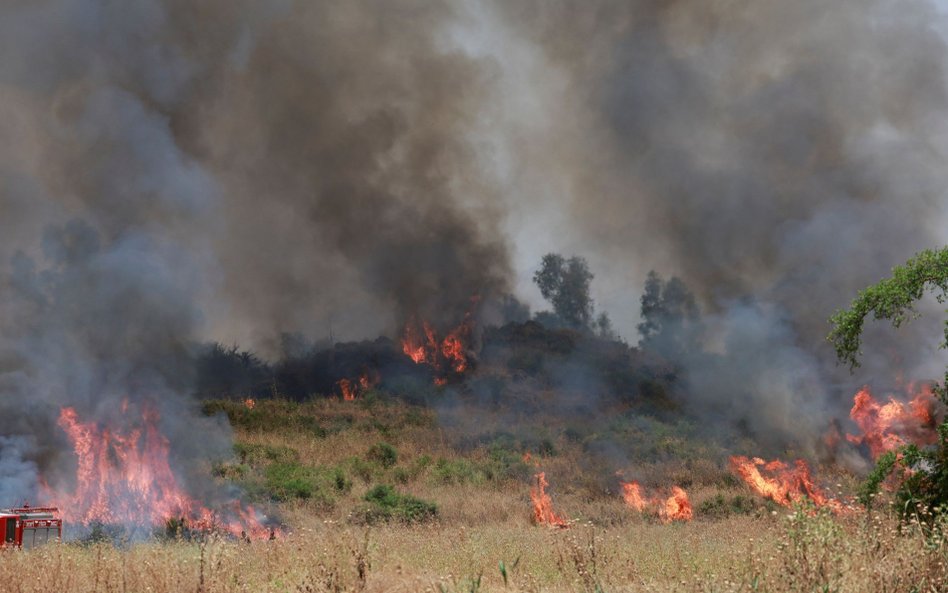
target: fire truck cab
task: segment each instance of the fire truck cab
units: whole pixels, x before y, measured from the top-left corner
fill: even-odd
[[[59,510],[54,507],[32,507],[25,505],[19,508],[0,509],[0,547],[19,547],[23,549],[30,549],[44,544],[48,542],[60,540],[62,536],[62,520],[59,516]]]

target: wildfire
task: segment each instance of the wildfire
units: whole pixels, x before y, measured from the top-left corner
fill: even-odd
[[[412,317],[405,326],[401,342],[404,354],[417,364],[425,364],[433,368],[436,376],[435,383],[440,386],[446,384],[450,375],[460,375],[469,370],[471,364],[468,352],[473,337],[474,325],[473,313],[468,312],[461,324],[452,330],[443,338],[439,338],[438,333],[427,321]]]
[[[569,523],[567,518],[557,515],[553,509],[551,497],[545,492],[548,485],[544,472],[540,472],[534,475],[535,483],[530,492],[530,497],[533,505],[534,515],[534,520],[536,524],[546,524],[552,527],[563,528],[569,528]]]
[[[255,408],[256,404],[256,400],[252,398],[248,398],[244,400],[244,404],[246,408],[251,410]]]
[[[840,508],[839,502],[826,496],[814,483],[809,467],[803,459],[796,460],[792,466],[780,460],[768,461],[756,457],[732,456],[730,460],[732,471],[758,494],[786,507],[806,499],[818,506],[830,506],[834,508]]]
[[[885,452],[897,449],[907,444],[928,445],[937,442],[936,400],[930,385],[925,384],[919,388],[909,387],[911,398],[908,402],[900,401],[890,395],[888,402],[883,404],[876,400],[867,385],[856,393],[850,416],[864,434],[858,436],[849,434],[845,435],[848,441],[857,445],[866,444],[874,460]]]
[[[360,376],[358,380],[352,380],[345,378],[337,381],[336,385],[343,397],[343,401],[353,401],[360,395],[378,384],[379,380],[377,374],[366,371]]]
[[[686,492],[681,488],[677,486],[673,486],[670,496],[665,500],[664,504],[659,510],[659,515],[663,522],[668,522],[677,520],[684,521],[690,521],[693,516],[693,511]]]
[[[659,496],[649,497],[644,494],[640,483],[634,482],[620,482],[623,498],[628,506],[639,512],[644,512],[652,507],[663,522],[667,523],[673,521],[690,521],[693,516],[693,510],[685,490],[677,486],[672,487],[670,496],[666,498]]]
[[[68,504],[60,504],[65,519],[87,525],[94,522],[159,526],[173,518],[185,518],[192,527],[209,530],[218,529],[237,535],[245,532],[248,537],[265,538],[271,532],[259,522],[252,507],[243,507],[236,500],[220,511],[210,510],[189,496],[180,486],[169,464],[170,442],[158,429],[159,414],[156,409],[146,406],[142,410],[141,421],[126,429],[103,427],[95,422],[83,422],[74,408],[68,407],[61,408],[58,424],[66,433],[78,458],[78,466],[75,493],[50,494],[60,499],[68,499]]]

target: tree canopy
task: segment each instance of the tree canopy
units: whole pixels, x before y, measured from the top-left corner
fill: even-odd
[[[931,290],[939,303],[945,303],[948,296],[948,247],[937,250],[926,250],[919,253],[904,264],[893,269],[891,277],[861,291],[847,310],[840,310],[830,318],[833,328],[827,339],[834,344],[838,359],[854,368],[859,366],[858,357],[860,353],[862,331],[866,318],[871,315],[877,320],[890,320],[894,327],[899,327],[906,322],[919,316],[913,305],[924,296],[926,290]],[[945,338],[941,348],[948,347],[948,318],[945,322]]]
[[[549,253],[542,258],[540,269],[534,275],[533,280],[539,288],[543,297],[552,304],[555,315],[566,325],[575,329],[584,329],[589,328],[593,319],[594,306],[590,294],[590,285],[594,276],[584,258],[574,256],[567,259],[557,253]]]
[[[641,306],[640,313],[642,320],[638,327],[641,338],[640,345],[650,348],[663,355],[676,358],[693,346],[699,322],[700,313],[694,296],[680,278],[673,277],[666,282],[654,270],[649,272],[640,301]]]

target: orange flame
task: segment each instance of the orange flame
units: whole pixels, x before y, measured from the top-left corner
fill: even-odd
[[[648,504],[648,500],[643,494],[641,486],[636,482],[622,482],[621,485],[623,492],[623,497],[627,505],[639,512],[644,512]]]
[[[533,505],[534,515],[534,520],[536,524],[546,524],[552,527],[563,528],[569,528],[568,518],[562,517],[555,513],[550,496],[545,492],[548,485],[544,472],[538,472],[534,477],[536,481],[535,485],[531,488],[530,497]]]
[[[338,381],[337,384],[341,391],[343,396],[343,400],[348,401],[352,401],[356,399],[358,389],[357,385],[345,378]]]
[[[685,490],[677,486],[673,486],[670,495],[659,509],[659,516],[663,522],[680,521],[690,521],[693,516],[693,510]]]
[[[57,496],[69,500],[69,504],[61,505],[65,519],[87,525],[94,522],[146,525],[160,525],[173,518],[186,518],[193,527],[206,530],[220,529],[235,535],[246,533],[249,537],[264,538],[271,532],[258,521],[253,507],[243,507],[236,500],[226,506],[226,513],[212,511],[191,498],[179,485],[169,465],[170,442],[158,429],[159,414],[155,408],[144,407],[140,424],[125,430],[102,427],[94,422],[82,422],[74,408],[63,407],[57,424],[67,433],[78,459],[76,492]]]
[[[877,459],[883,453],[897,449],[907,444],[928,445],[937,442],[936,420],[935,413],[937,402],[930,385],[926,384],[917,389],[910,386],[908,391],[913,396],[907,403],[890,396],[888,403],[882,404],[874,398],[868,386],[864,387],[856,393],[850,416],[864,434],[860,436],[846,434],[847,441],[857,445],[865,443],[873,459]]]
[[[447,384],[449,374],[462,374],[470,368],[468,349],[473,337],[474,325],[473,314],[468,312],[461,324],[449,332],[443,339],[439,339],[437,333],[426,320],[421,320],[420,326],[416,317],[410,318],[403,331],[401,343],[403,352],[416,364],[425,364],[433,368],[436,376],[435,381],[437,385]],[[477,302],[476,297],[473,302]]]
[[[808,499],[817,506],[829,506],[840,509],[840,504],[827,496],[814,484],[809,467],[803,459],[797,459],[792,467],[783,461],[775,460],[769,462],[757,457],[733,456],[730,460],[732,471],[741,478],[754,491],[760,495],[784,506],[790,506],[795,503]]]
[[[379,380],[377,373],[372,374],[367,370],[355,381],[345,378],[337,381],[336,385],[341,393],[344,401],[354,401],[360,395],[378,384]]]
[[[673,521],[690,521],[693,516],[693,511],[686,491],[678,486],[673,486],[669,497],[664,499],[660,497],[647,497],[639,483],[634,482],[620,482],[624,501],[630,507],[639,512],[644,512],[650,507],[654,508],[662,522],[667,523]]]
[[[255,408],[256,403],[255,399],[251,398],[248,398],[244,400],[244,404],[246,408],[251,409],[251,410]]]

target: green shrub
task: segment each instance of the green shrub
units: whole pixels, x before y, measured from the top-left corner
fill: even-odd
[[[297,463],[275,463],[267,467],[265,474],[265,488],[272,498],[279,501],[286,501],[294,499],[312,500],[326,504],[333,503],[332,492],[345,492],[351,487],[351,483],[340,468],[303,466]]]
[[[372,446],[368,451],[366,455],[367,460],[376,462],[386,469],[393,467],[397,463],[398,459],[397,451],[391,444],[380,442]]]
[[[487,477],[483,471],[473,462],[466,459],[461,459],[451,460],[440,458],[434,465],[431,475],[431,479],[437,483],[446,484],[453,484],[482,483],[486,481]]]
[[[364,499],[367,504],[357,510],[353,517],[358,521],[368,524],[392,520],[397,520],[408,523],[421,522],[436,518],[438,513],[437,506],[433,503],[408,495],[398,493],[390,485],[376,485],[365,494]]]

